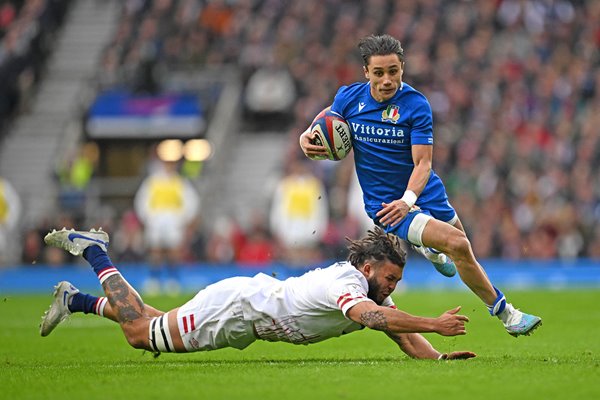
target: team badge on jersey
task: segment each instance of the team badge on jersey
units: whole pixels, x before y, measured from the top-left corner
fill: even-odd
[[[386,109],[382,112],[382,121],[384,122],[388,121],[393,123],[396,124],[400,117],[399,108],[399,106],[395,105],[388,105]]]

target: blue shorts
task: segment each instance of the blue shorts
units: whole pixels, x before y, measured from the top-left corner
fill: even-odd
[[[414,220],[417,215],[422,214],[453,225],[458,218],[455,210],[449,203],[445,190],[442,191],[443,195],[433,200],[429,200],[418,198],[416,205],[421,209],[415,209],[411,211],[395,226],[382,226],[376,214],[380,209],[376,210],[366,210],[369,217],[373,220],[375,224],[385,229],[385,232],[392,233],[406,241],[415,244],[420,245],[420,243],[414,243],[416,240],[409,240],[409,229]]]

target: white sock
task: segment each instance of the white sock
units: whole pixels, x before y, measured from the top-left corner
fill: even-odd
[[[515,311],[515,308],[509,303],[507,303],[503,311],[496,316],[506,325],[508,321]]]
[[[413,249],[421,254],[427,259],[432,262],[439,264],[444,264],[447,260],[447,256],[443,253],[439,253],[431,251],[429,248],[422,246],[414,246],[413,244]]]
[[[426,248],[424,256],[430,261],[438,264],[442,264],[446,262],[447,260],[447,256],[443,253],[438,253],[434,252],[427,248]]]

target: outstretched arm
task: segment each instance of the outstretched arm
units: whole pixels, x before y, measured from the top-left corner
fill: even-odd
[[[423,359],[438,359],[442,353],[438,352],[421,334],[417,333],[395,334],[387,333],[388,337],[398,344],[402,351],[412,358]]]
[[[354,321],[370,328],[394,334],[409,333],[417,333],[434,332],[444,336],[453,336],[466,334],[465,323],[469,321],[468,317],[457,314],[460,309],[460,307],[447,311],[437,318],[433,318],[414,316],[403,311],[387,307],[379,306],[375,303],[371,301],[364,301],[355,305],[347,311],[347,317]]]
[[[466,359],[476,357],[475,353],[468,351],[460,351],[448,353],[442,353],[435,349],[425,337],[418,333],[408,333],[395,335],[390,333],[386,333],[392,340],[398,344],[402,351],[412,358],[419,359],[432,359],[441,360]]]
[[[391,339],[395,341],[406,354],[413,358],[434,359],[447,359],[470,358],[476,355],[470,352],[457,352],[445,354],[439,352],[419,333],[434,332],[445,336],[466,335],[465,323],[468,322],[468,317],[458,314],[460,306],[448,311],[436,318],[430,318],[415,316],[400,310],[380,306],[370,301],[365,301],[355,305],[347,311],[347,317],[354,321],[372,329],[384,331]]]

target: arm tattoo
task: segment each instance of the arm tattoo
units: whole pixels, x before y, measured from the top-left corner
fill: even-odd
[[[388,324],[385,315],[380,311],[369,311],[363,312],[360,316],[361,324],[375,330],[388,330]]]
[[[135,292],[130,291],[128,285],[121,276],[115,275],[106,280],[103,285],[110,304],[117,313],[117,318],[120,323],[124,323],[131,322],[143,316],[144,304]]]

